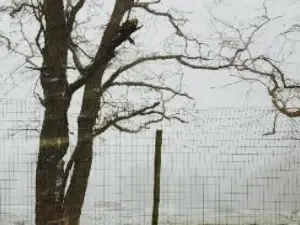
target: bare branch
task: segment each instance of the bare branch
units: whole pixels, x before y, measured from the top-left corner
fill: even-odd
[[[156,4],[161,3],[161,0],[154,0],[156,1],[146,2],[141,2],[137,1],[135,4],[135,7],[147,7],[147,6]]]
[[[253,65],[260,62],[264,63],[265,62],[272,68],[268,71],[262,70],[257,67],[249,67],[246,62],[236,68],[240,71],[249,71],[253,74],[259,75],[262,77],[266,77],[270,78],[271,84],[267,86],[269,95],[272,97],[272,102],[275,108],[281,113],[289,117],[300,117],[300,108],[298,109],[288,107],[278,94],[280,92],[287,90],[300,89],[300,85],[295,82],[291,85],[286,84],[286,76],[282,70],[270,59],[264,56],[260,56],[253,59],[248,59],[244,61],[249,61],[251,60]],[[261,81],[260,78],[251,78],[254,80]],[[240,77],[243,79],[247,80],[250,78]],[[281,81],[281,83],[277,81]],[[263,67],[266,68],[266,66]]]
[[[156,91],[168,91],[176,95],[186,97],[190,99],[194,99],[186,93],[182,93],[179,91],[177,91],[169,87],[165,87],[160,85],[155,85],[143,82],[129,81],[125,81],[123,82],[113,82],[110,86],[110,87],[117,86],[124,86],[131,87],[129,86],[136,87],[145,87],[153,89]]]
[[[75,44],[72,41],[69,46],[69,48],[71,52],[73,57],[73,61],[77,70],[81,73],[80,74],[84,75],[84,68],[79,58],[78,54],[76,50]]]
[[[151,56],[145,57],[141,57],[128,64],[121,67],[114,72],[106,82],[102,85],[103,92],[110,87],[110,86],[119,75],[124,72],[140,64],[151,61],[166,60],[177,60],[181,57],[186,57],[182,55],[153,55]],[[72,93],[83,86],[88,79],[90,79],[91,75],[85,75],[87,76],[82,76],[77,80],[70,84],[69,89],[70,92]],[[185,58],[192,59],[204,59],[201,57],[187,57]]]
[[[142,114],[146,112],[151,109],[155,108],[161,103],[157,102],[149,106],[147,106],[137,110],[134,110],[126,115],[122,116],[116,116],[115,118],[111,119],[103,124],[100,128],[96,128],[95,127],[93,136],[96,136],[102,133],[106,130],[112,126],[113,126],[119,122],[124,121],[122,120],[127,120],[134,117]]]
[[[300,88],[300,85],[287,85],[286,82],[285,75],[283,71],[281,71],[281,69],[273,63],[271,59],[267,57],[263,56],[262,56],[258,59],[261,59],[265,61],[270,64],[273,69],[274,69],[273,73],[277,72],[280,76],[280,78],[284,88],[290,89],[291,88]],[[275,74],[274,75],[275,77]]]
[[[211,13],[214,22],[222,25],[222,28],[225,28],[226,33],[224,31],[219,31],[219,26],[216,28],[219,35],[219,39],[221,40],[221,47],[219,57],[224,59],[231,64],[230,68],[233,69],[240,81],[254,82],[258,82],[264,86],[272,99],[273,105],[277,111],[274,121],[273,127],[273,131],[266,135],[275,133],[275,128],[277,120],[277,114],[280,113],[290,117],[296,117],[300,116],[300,107],[290,107],[290,105],[294,99],[300,100],[299,90],[300,92],[300,84],[295,80],[287,78],[289,77],[279,63],[270,56],[267,56],[265,52],[260,53],[251,49],[256,43],[256,38],[261,38],[257,35],[272,22],[283,16],[279,16],[271,18],[269,15],[268,9],[265,0],[263,6],[263,14],[257,18],[258,24],[249,23],[251,24],[244,29],[236,27],[224,21],[217,19],[213,13]],[[294,32],[298,30],[298,26],[294,24],[285,32],[278,34],[285,35]],[[220,53],[226,48],[234,52],[233,56],[224,56]],[[245,31],[250,31],[250,34],[245,39]],[[226,37],[227,33],[236,36],[234,37]],[[255,57],[253,55],[255,51]]]
[[[279,102],[283,103],[282,102],[280,99],[276,98],[276,95],[275,94],[271,94],[272,98],[272,102],[276,109],[281,113],[287,116],[292,118],[295,117],[299,117],[300,115],[300,108],[296,109],[292,109],[288,108],[285,104],[281,104],[281,106]]]
[[[117,124],[115,124],[112,126],[121,132],[130,133],[137,133],[144,129],[149,129],[148,125],[155,123],[161,122],[162,120],[163,119],[159,119],[155,120],[152,120],[147,122],[149,123],[138,126],[140,127],[134,128],[127,128]]]
[[[156,4],[161,2],[159,1],[154,1],[156,2],[144,3],[136,3],[134,6],[134,7],[139,8],[141,8],[150,13],[156,16],[163,17],[167,18],[173,27],[176,31],[176,34],[182,37],[187,37],[181,29],[180,26],[184,25],[187,21],[187,19],[181,18],[176,18],[171,14],[168,12],[159,12],[150,8],[149,6],[152,4]],[[181,23],[180,25],[177,23]]]
[[[0,7],[0,11],[10,11],[9,15],[12,17],[15,17],[16,14],[20,12],[25,8],[29,8],[35,10],[41,10],[38,7],[32,4],[24,3],[20,3],[22,4],[18,4],[16,7],[10,6],[6,7],[4,6]]]
[[[137,133],[144,129],[149,129],[149,126],[152,124],[158,123],[164,120],[164,119],[171,120],[176,120],[182,123],[187,123],[187,122],[180,118],[176,116],[172,115],[166,115],[165,110],[161,111],[149,111],[145,113],[141,113],[140,116],[143,116],[148,115],[148,116],[157,114],[157,115],[161,116],[159,118],[155,119],[148,120],[147,122],[143,123],[136,128],[132,128],[124,127],[118,124],[117,123],[112,126],[122,132],[131,133]]]
[[[85,72],[84,76],[81,76],[78,80],[73,83],[69,85],[67,92],[71,94],[73,93],[85,84],[87,80],[94,76],[98,76],[101,78],[107,66],[111,59],[115,58],[115,54],[114,49],[117,47],[112,40],[114,40],[118,37],[119,27],[125,13],[132,8],[134,4],[134,0],[116,0],[114,8],[107,26],[104,31],[103,36],[98,49],[92,63]]]
[[[187,67],[195,69],[202,69],[215,70],[225,68],[230,66],[228,65],[223,67],[215,66],[217,67],[212,66],[212,67],[207,66],[203,66],[190,63],[191,62],[184,61],[184,59],[189,60],[191,60],[208,61],[209,59],[199,56],[192,57],[179,54],[178,55],[174,54],[176,55],[154,55],[145,57],[141,57],[130,63],[121,67],[113,73],[110,77],[103,85],[104,92],[107,88],[109,88],[112,83],[117,79],[120,74],[138,65],[146,62],[162,60],[162,61],[167,60],[175,60],[181,64]]]
[[[9,38],[1,34],[0,35],[0,39],[5,39],[3,40],[7,43],[4,43],[6,47],[10,50],[11,50],[11,42]]]
[[[76,16],[80,10],[84,5],[86,0],[79,0],[75,6],[73,7],[72,8],[70,12],[68,17],[67,18],[67,28],[69,35],[70,35],[73,29],[74,21],[75,23]],[[68,10],[70,9],[65,9]]]
[[[147,121],[147,122],[142,124],[136,128],[129,128],[121,126],[122,125],[114,124],[113,127],[114,127],[120,131],[122,132],[131,133],[137,133],[145,129],[149,129],[149,125],[161,122],[161,121],[165,118],[161,117],[160,118]]]
[[[193,69],[215,70],[219,70],[228,68],[235,65],[233,65],[233,60],[231,59],[221,65],[204,65],[192,63],[194,61],[211,61],[209,60],[211,59],[200,56],[188,56],[180,54],[171,55],[159,55],[155,54],[150,56],[145,57],[141,57],[128,64],[125,65],[116,70],[110,77],[102,86],[102,90],[103,92],[109,88],[113,82],[117,79],[119,75],[128,70],[138,65],[146,62],[162,60],[175,60],[184,66]],[[70,93],[72,93],[84,85],[87,80],[92,76],[86,75],[82,76],[77,80],[71,84],[70,83],[69,89]]]
[[[177,60],[180,64],[192,69],[215,70],[220,70],[232,67],[233,65],[233,63],[231,62],[226,62],[220,65],[211,66],[207,65],[200,65],[189,62],[186,59],[190,58],[188,57],[181,57],[177,58]]]
[[[155,114],[160,115],[162,119],[171,120],[176,120],[182,123],[186,123],[188,122],[184,120],[177,116],[175,115],[177,114],[171,115],[166,115],[165,108],[163,108],[163,111],[154,111],[154,110],[146,112],[147,113],[143,113],[140,115],[151,115]]]
[[[42,55],[44,54],[43,49],[40,44],[40,41],[39,43],[42,34],[45,34],[45,28],[43,22],[43,18],[44,14],[34,9],[34,11],[33,9],[34,15],[36,19],[39,23],[40,27],[35,39],[35,42],[37,47]]]
[[[290,28],[280,34],[284,36],[285,36],[292,33],[296,32],[300,32],[300,24],[293,24]]]

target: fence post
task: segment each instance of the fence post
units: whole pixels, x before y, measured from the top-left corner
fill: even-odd
[[[155,146],[155,150],[154,169],[154,181],[153,198],[153,202],[152,221],[152,225],[158,225],[159,211],[160,191],[160,184],[161,164],[161,157],[162,137],[162,130],[156,130]]]

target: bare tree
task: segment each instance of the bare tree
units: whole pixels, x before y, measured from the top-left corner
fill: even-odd
[[[229,54],[229,59],[233,51],[237,53],[234,64],[231,68],[231,76],[238,78],[234,83],[227,84],[226,87],[242,82],[246,82],[251,85],[255,83],[262,85],[271,98],[272,104],[275,110],[274,124],[271,132],[266,134],[275,134],[278,115],[281,114],[291,118],[295,118],[300,116],[300,81],[298,76],[299,68],[300,23],[298,18],[291,18],[284,14],[271,17],[268,3],[279,4],[275,1],[271,1],[265,0],[261,8],[262,13],[242,27],[218,18],[211,13],[212,23],[215,27],[219,27],[216,32],[218,41],[221,45],[221,50],[226,53],[221,55]],[[292,2],[294,8],[298,8],[299,2]]]
[[[3,31],[0,36],[1,43],[6,45],[11,52],[16,53],[25,59],[25,64],[33,73],[37,71],[44,97],[38,96],[45,110],[40,136],[38,159],[36,173],[36,225],[57,224],[68,224],[75,225],[79,222],[92,162],[93,148],[93,139],[111,127],[123,132],[137,132],[165,119],[174,119],[184,122],[180,117],[167,112],[167,103],[176,97],[191,98],[188,94],[182,91],[181,87],[175,88],[165,82],[164,73],[153,73],[152,77],[135,75],[135,72],[147,65],[160,62],[169,63],[176,68],[186,67],[191,69],[218,70],[233,67],[238,56],[245,51],[246,47],[236,49],[229,58],[219,53],[213,53],[209,48],[192,36],[184,32],[183,25],[188,21],[182,17],[180,11],[160,11],[161,0],[146,1],[122,0],[109,1],[112,6],[112,10],[104,26],[95,25],[91,22],[96,16],[106,18],[106,14],[100,14],[102,6],[101,2],[89,0],[32,0],[27,2],[22,1],[2,7],[0,12],[9,14],[18,32],[7,34]],[[143,30],[142,19],[135,16],[142,12],[152,17],[167,21],[173,30],[168,40],[163,40],[168,47],[157,52],[138,52],[135,48],[136,41],[133,35]],[[69,124],[68,111],[73,95],[83,87],[80,113],[77,119],[78,125],[78,140],[70,161],[65,164],[63,158],[69,149]],[[116,90],[137,93],[142,97],[148,90],[154,101],[145,101],[145,104],[138,105],[125,94],[120,96]],[[132,119],[147,118],[134,125]],[[88,34],[92,30],[97,30],[97,36]],[[80,16],[81,11],[89,16]],[[182,74],[179,68],[176,74]],[[70,185],[66,184],[70,176]],[[79,76],[72,80],[74,74]],[[171,39],[175,40],[172,45]]]

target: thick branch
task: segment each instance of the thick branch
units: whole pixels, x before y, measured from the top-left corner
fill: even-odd
[[[173,60],[181,56],[182,55],[156,55],[152,56],[146,57],[141,57],[128,64],[125,65],[116,70],[104,84],[103,87],[103,91],[104,91],[108,88],[109,88],[113,81],[122,73],[142,63],[151,61],[162,60]],[[69,86],[70,92],[73,92],[82,87],[89,78],[90,80],[90,76],[81,76],[79,79],[74,82]]]
[[[86,0],[79,0],[75,6],[73,7],[72,8],[69,15],[67,19],[67,28],[69,36],[70,36],[73,29],[74,21],[75,23],[76,16],[82,7],[83,7]]]
[[[149,127],[149,125],[161,122],[164,119],[161,117],[158,119],[156,119],[150,120],[136,128],[129,128],[122,126],[118,124],[117,123],[113,125],[113,127],[122,132],[131,133],[137,133],[144,129],[148,129]]]
[[[116,0],[116,2],[108,24],[103,34],[103,38],[102,38],[100,46],[95,56],[95,59],[90,69],[91,71],[95,71],[104,64],[109,62],[108,61],[115,55],[112,55],[114,50],[112,45],[112,41],[116,36],[118,32],[119,28],[119,24],[120,25],[125,13],[132,8],[133,4],[133,0]]]
[[[300,88],[300,85],[287,85],[286,82],[286,77],[284,73],[279,67],[274,64],[270,58],[263,56],[261,56],[260,59],[264,60],[266,62],[279,74],[281,82],[282,82],[284,88],[291,89],[296,88]],[[275,78],[275,73],[274,76]]]
[[[99,47],[92,63],[83,76],[82,76],[76,81],[72,83],[69,87],[68,92],[72,94],[73,93],[80,88],[86,83],[88,79],[92,78],[94,76],[102,76],[102,74],[97,74],[97,71],[101,69],[106,67],[110,60],[115,56],[114,51],[115,46],[112,42],[117,36],[119,30],[119,26],[123,18],[125,13],[133,7],[133,0],[116,0],[114,8],[107,26],[103,34],[103,38],[102,39]]]
[[[118,77],[119,75],[128,70],[138,65],[146,62],[162,60],[162,61],[167,60],[176,60],[181,64],[187,67],[193,68],[194,67],[196,68],[197,66],[192,64],[191,63],[182,61],[183,57],[184,58],[188,60],[207,60],[209,59],[198,56],[200,57],[190,57],[179,54],[177,55],[156,55],[145,57],[141,57],[132,62],[121,67],[112,74],[108,80],[104,83],[102,87],[103,91],[107,90]],[[198,69],[202,69],[209,68],[203,66],[198,66]]]
[[[82,76],[83,74],[84,76],[84,68],[79,58],[76,48],[75,44],[70,40],[70,43],[69,48],[71,52],[73,57],[73,61],[76,68]]]
[[[292,118],[295,117],[299,117],[300,115],[300,109],[298,109],[295,111],[291,111],[286,107],[284,106],[286,105],[281,106],[279,105],[278,100],[275,96],[276,95],[272,96],[272,102],[276,109],[281,113],[287,116]]]

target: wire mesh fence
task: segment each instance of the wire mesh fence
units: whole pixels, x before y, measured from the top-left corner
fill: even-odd
[[[268,135],[273,129],[274,111],[270,109],[258,108],[237,109],[229,108],[215,108],[213,109],[180,109],[179,112],[188,123],[184,124],[174,121],[166,121],[151,128],[136,134],[121,133],[112,129],[95,139],[93,163],[81,220],[83,224],[150,224],[153,199],[153,183],[155,132],[156,127],[163,130],[160,207],[159,224],[288,224],[297,219],[297,211],[300,207],[300,164],[298,122],[281,116],[277,121],[275,134]],[[39,131],[43,116],[41,107],[36,102],[12,100],[14,101],[2,101],[0,111],[0,163],[0,216],[3,221],[24,221],[26,225],[34,222],[34,194],[36,159],[37,159]],[[70,149],[74,149],[76,142],[76,126],[70,125]],[[76,118],[76,113],[70,110],[70,118]]]

